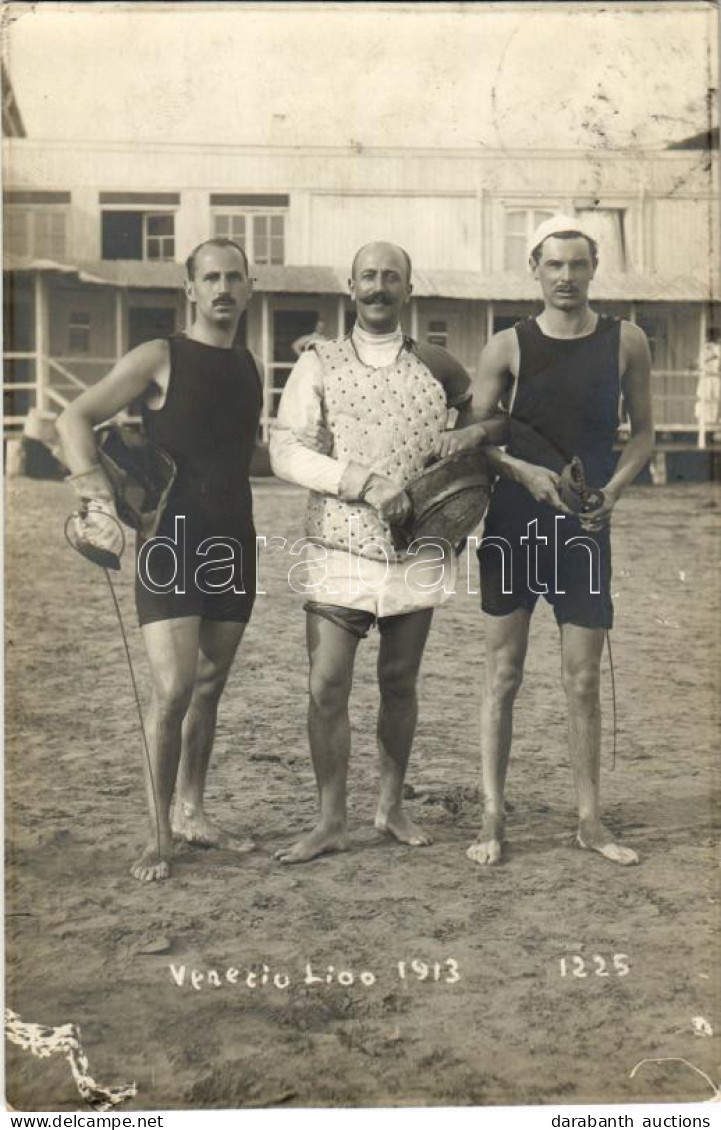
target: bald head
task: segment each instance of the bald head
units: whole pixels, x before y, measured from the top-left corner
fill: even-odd
[[[386,242],[373,242],[361,247],[354,257],[349,287],[351,296],[355,304],[359,327],[369,333],[386,334],[395,332],[399,325],[403,308],[410,300],[412,291],[410,258],[405,250],[394,244]]]
[[[402,261],[405,272],[405,281],[410,283],[412,271],[412,263],[409,254],[401,247],[392,243],[381,241],[364,244],[356,253],[353,260],[351,270],[351,279],[356,279],[360,264],[367,258],[371,257],[375,258],[378,253],[397,257]]]

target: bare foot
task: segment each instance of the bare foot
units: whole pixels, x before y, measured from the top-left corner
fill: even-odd
[[[289,848],[279,849],[275,854],[275,858],[282,863],[290,864],[306,862],[322,854],[348,850],[344,827],[330,827],[319,824],[309,833]]]
[[[432,837],[419,826],[412,822],[402,809],[396,809],[387,815],[377,814],[374,822],[377,830],[383,834],[405,844],[413,846],[426,846],[432,844]]]
[[[170,875],[170,860],[172,853],[170,848],[159,852],[157,843],[154,841],[145,848],[139,860],[133,865],[130,872],[133,877],[142,882],[150,882],[168,879]]]
[[[244,855],[257,849],[257,845],[251,838],[244,840],[222,830],[209,819],[203,809],[192,809],[186,804],[180,804],[175,807],[173,818],[173,836],[195,845],[205,847],[218,847],[228,849]]]
[[[640,863],[638,853],[614,841],[613,837],[600,822],[580,821],[577,834],[577,843],[582,849],[595,851],[611,862],[624,866],[631,866]]]
[[[497,865],[501,863],[502,849],[504,838],[504,816],[493,813],[485,813],[482,827],[475,842],[467,849],[467,857],[478,864],[485,865]]]

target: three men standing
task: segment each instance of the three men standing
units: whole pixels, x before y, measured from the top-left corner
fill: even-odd
[[[539,227],[528,250],[533,271],[542,288],[544,311],[488,341],[471,395],[465,369],[446,350],[407,339],[399,324],[412,290],[410,257],[391,243],[368,243],[354,257],[349,284],[357,315],[355,330],[342,341],[315,340],[300,356],[285,387],[270,448],[274,473],[311,490],[305,529],[314,554],[306,562],[307,647],[310,663],[309,736],[321,807],[317,826],[276,858],[294,864],[346,847],[346,785],[350,748],[348,704],[358,643],[376,623],[381,637],[378,662],[380,794],[375,824],[382,833],[411,846],[432,842],[402,809],[402,790],[418,715],[416,684],[433,612],[454,591],[455,557],[430,546],[398,550],[393,529],[409,514],[405,487],[432,457],[482,445],[499,474],[479,551],[487,658],[481,729],[485,821],[468,857],[482,865],[500,862],[504,835],[503,795],[511,743],[513,703],[521,683],[532,611],[541,593],[551,602],[560,628],[563,678],[568,703],[569,743],[579,805],[578,843],[621,865],[638,862],[635,852],[616,843],[600,821],[600,663],[605,634],[612,624],[609,520],[616,502],[649,458],[653,440],[649,385],[650,361],[645,335],[633,325],[598,315],[588,306],[588,290],[597,265],[598,246],[573,217],[557,216]],[[140,399],[146,435],[173,456],[179,471],[158,536],[178,545],[178,521],[184,522],[182,584],[176,584],[177,560],[154,563],[152,584],[137,570],[136,601],[153,680],[153,696],[147,724],[151,758],[146,777],[152,836],[131,873],[143,881],[167,878],[174,834],[195,843],[216,844],[223,838],[204,812],[203,795],[219,700],[255,598],[255,536],[248,474],[261,408],[261,386],[253,356],[232,344],[252,288],[245,253],[230,240],[212,239],[198,246],[188,259],[186,288],[197,317],[184,336],[140,345],[65,411],[58,424],[73,484],[83,504],[84,537],[108,548],[107,515],[114,516],[113,494],[98,463],[93,427]],[[196,565],[218,541],[238,547],[242,576],[232,586],[203,585]],[[590,486],[602,491],[592,509],[575,517],[561,498],[560,470],[575,456],[580,457]],[[613,450],[622,393],[633,433],[615,467]],[[506,424],[496,415],[500,403],[510,415],[510,441],[505,451],[487,445],[506,441]],[[450,410],[455,408],[460,428],[449,432]],[[539,551],[531,577],[529,542]],[[169,812],[178,777],[174,822]]]

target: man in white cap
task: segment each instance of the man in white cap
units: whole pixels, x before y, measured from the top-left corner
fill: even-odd
[[[482,418],[503,402],[510,414],[510,441],[505,451],[492,455],[500,475],[491,500],[479,553],[486,645],[486,683],[481,715],[482,772],[485,807],[482,829],[467,855],[478,864],[500,863],[504,838],[504,789],[511,744],[513,705],[522,680],[531,615],[540,594],[552,605],[560,629],[563,683],[568,705],[569,747],[578,801],[578,844],[622,865],[638,863],[637,853],[617,843],[600,819],[600,667],[605,635],[613,623],[609,521],[619,497],[648,461],[653,445],[649,348],[644,334],[636,325],[600,314],[588,307],[588,291],[598,263],[598,245],[576,217],[557,215],[539,226],[529,243],[529,265],[543,292],[543,311],[492,337],[483,351],[473,392],[474,409]],[[569,509],[559,473],[575,455],[582,460],[587,486],[603,493],[577,496],[580,505]],[[631,436],[616,464],[614,451],[621,394],[631,423]]]

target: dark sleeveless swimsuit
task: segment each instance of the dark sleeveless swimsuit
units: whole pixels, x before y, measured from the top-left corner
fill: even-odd
[[[603,487],[613,474],[615,459],[613,448],[617,432],[620,389],[619,360],[620,322],[602,314],[593,333],[575,340],[546,337],[533,317],[515,325],[520,348],[520,368],[512,400],[509,454],[559,472],[575,453],[582,458],[589,486]],[[592,535],[583,530],[577,518],[563,515],[548,505],[536,502],[521,485],[500,478],[494,489],[479,550],[483,610],[493,615],[505,615],[520,607],[532,611],[540,594],[553,605],[557,621],[592,628],[610,628],[614,618],[610,592],[611,560],[609,527]],[[529,571],[529,524],[536,522],[531,531]],[[514,430],[514,421],[526,426]]]
[[[156,538],[144,545],[139,542],[135,585],[137,609],[140,623],[197,615],[210,620],[248,622],[256,590],[256,556],[249,469],[257,434],[262,400],[261,384],[255,363],[247,349],[213,347],[181,335],[169,339],[170,376],[165,405],[157,410],[142,408],[146,437],[166,450],[177,463],[177,477]]]

